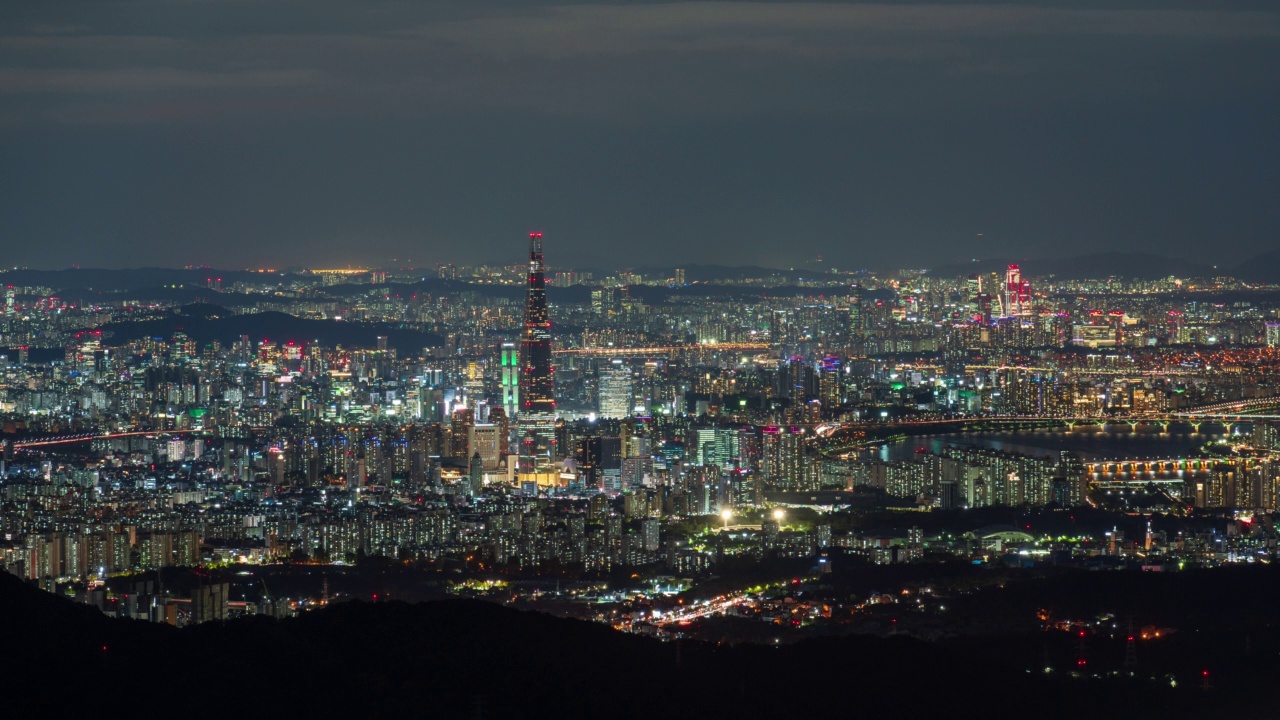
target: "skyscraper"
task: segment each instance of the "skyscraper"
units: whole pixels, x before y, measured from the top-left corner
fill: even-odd
[[[502,407],[508,419],[517,416],[519,412],[519,361],[516,344],[504,341],[501,348],[501,397]]]
[[[770,490],[804,490],[805,466],[803,459],[803,437],[796,428],[781,428],[772,426],[762,429],[762,469],[765,487]]]
[[[619,419],[629,417],[632,413],[633,406],[631,369],[620,359],[613,359],[608,367],[599,370],[599,381],[598,409],[601,417]]]
[[[1018,265],[1010,264],[1007,269],[1006,275],[1004,308],[1006,316],[1021,317],[1030,314],[1031,289],[1029,280],[1023,279]]]
[[[517,418],[518,438],[520,444],[518,469],[523,475],[550,469],[555,458],[555,429],[556,407],[551,345],[552,341],[551,324],[546,300],[542,232],[534,232],[529,234],[529,262],[524,327],[520,346],[519,409]]]

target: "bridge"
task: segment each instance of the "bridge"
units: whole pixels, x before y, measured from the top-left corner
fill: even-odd
[[[1127,426],[1135,431],[1142,426],[1159,426],[1162,432],[1169,432],[1172,424],[1189,426],[1194,434],[1199,434],[1204,425],[1223,427],[1230,434],[1238,424],[1250,424],[1280,418],[1276,416],[1258,414],[1197,412],[1153,414],[1133,416],[1065,416],[1013,415],[882,421],[871,420],[825,425],[817,429],[818,438],[826,444],[820,449],[824,456],[841,456],[853,451],[914,435],[988,430],[1027,429],[1094,427],[1101,428]]]
[[[1207,405],[1175,413],[1174,416],[1181,418],[1193,417],[1230,418],[1246,421],[1250,419],[1275,419],[1280,418],[1280,414],[1260,414],[1253,411],[1280,407],[1280,394],[1262,397]]]
[[[1061,424],[1069,428],[1091,425],[1102,426],[1126,424],[1134,428],[1143,425],[1159,425],[1166,430],[1174,422],[1188,424],[1198,431],[1202,424],[1209,423],[1227,425],[1280,419],[1280,413],[1272,414],[1256,412],[1262,409],[1280,407],[1280,395],[1245,400],[1220,403],[1172,412],[1119,415],[998,415],[877,421],[871,420],[828,425],[824,434],[829,436],[841,429],[903,428],[937,426],[964,426],[988,424],[1043,425]]]
[[[618,347],[608,346],[604,347],[561,349],[553,350],[556,355],[610,356],[658,356],[681,352],[716,351],[763,351],[774,347],[767,343],[727,343],[709,343],[646,347]]]
[[[1073,416],[1023,415],[1007,415],[921,420],[908,420],[885,423],[892,425],[927,425],[931,424],[999,422],[1004,423],[1028,423],[1059,422],[1069,427],[1084,424],[1102,425],[1127,424],[1133,427],[1144,424],[1158,424],[1166,428],[1172,422],[1181,422],[1190,424],[1197,428],[1204,422],[1225,423],[1248,423],[1260,420],[1280,420],[1280,413],[1263,413],[1258,410],[1280,408],[1280,394],[1263,397],[1205,405],[1173,412],[1099,416],[1095,415]]]
[[[1153,486],[1175,498],[1183,498],[1189,480],[1207,475],[1219,466],[1226,465],[1235,471],[1246,474],[1258,469],[1265,460],[1260,458],[1158,458],[1154,459],[1121,459],[1088,461],[1083,464],[1087,473],[1083,476],[1093,490],[1131,490]]]
[[[1152,476],[1191,472],[1207,472],[1227,460],[1212,458],[1163,458],[1159,459],[1119,459],[1086,461],[1084,465],[1087,473],[1093,476],[1118,476],[1122,475],[1139,476]]]
[[[11,447],[15,450],[21,450],[52,446],[90,442],[97,440],[108,440],[128,437],[187,434],[205,432],[201,430],[138,430],[109,433],[84,433],[55,436],[13,443]]]
[[[1207,371],[1199,370],[1171,369],[1167,370],[1119,369],[1060,367],[1049,367],[1018,365],[966,364],[964,370],[992,370],[997,371],[1014,370],[1030,372],[1051,373],[1072,373],[1073,375],[1138,377],[1139,376],[1189,376],[1204,375]]]
[[[879,423],[871,421],[846,424],[850,426],[863,427],[907,428],[922,426],[967,426],[989,424],[1034,425],[1060,425],[1070,428],[1081,426],[1112,426],[1127,425],[1133,428],[1144,425],[1158,425],[1167,430],[1170,424],[1179,423],[1190,425],[1198,431],[1200,426],[1207,423],[1227,426],[1273,419],[1280,419],[1280,415],[1208,413],[1166,414],[1129,416],[1068,416],[1010,415],[914,420],[902,420]]]

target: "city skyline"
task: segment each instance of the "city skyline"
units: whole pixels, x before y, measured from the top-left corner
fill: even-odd
[[[0,596],[18,608],[9,624],[81,612],[71,663],[86,651],[149,658],[164,631],[194,655],[213,633],[287,629],[295,638],[330,626],[362,641],[345,655],[388,658],[370,624],[422,629],[403,661],[381,662],[373,677],[396,678],[426,662],[458,663],[435,642],[446,635],[481,644],[509,607],[524,609],[505,633],[516,645],[548,621],[578,654],[627,632],[638,654],[675,646],[675,677],[686,653],[745,659],[774,679],[795,661],[760,663],[759,651],[813,653],[817,643],[914,642],[913,660],[890,665],[897,680],[955,678],[956,640],[990,655],[979,674],[1010,692],[1087,693],[1101,702],[1223,707],[1268,671],[1232,649],[1236,624],[1268,639],[1275,610],[1261,597],[1219,613],[1221,587],[1269,588],[1280,553],[1280,284],[1222,276],[1054,276],[1014,263],[957,266],[973,273],[828,273],[797,281],[779,274],[700,283],[691,265],[650,273],[547,272],[560,251],[553,234],[528,232],[526,254],[498,267],[436,266],[434,282],[406,270],[5,272],[0,356]],[[544,702],[511,692],[489,672],[477,683],[499,708],[560,707],[587,697],[572,689]],[[59,676],[82,689],[129,672],[127,660]],[[0,625],[31,664],[47,634]],[[742,718],[764,707],[742,687]],[[457,692],[437,690],[433,708],[458,704]],[[821,671],[849,674],[848,661],[825,660]],[[897,702],[881,681],[872,697]],[[671,694],[645,697],[671,711]],[[985,693],[954,706],[980,708]],[[251,650],[230,644],[236,663]]]
[[[186,715],[438,715],[454,717],[1012,717],[1268,717],[1280,654],[1280,259],[1279,6],[1264,0],[1050,0],[467,2],[459,0],[52,0],[0,5],[0,606],[0,670],[18,715],[62,697],[89,698],[109,711],[178,708]]]

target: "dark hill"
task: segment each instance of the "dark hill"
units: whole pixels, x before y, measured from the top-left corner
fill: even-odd
[[[211,279],[220,278],[225,286],[237,281],[262,282],[267,275],[247,271],[204,268],[186,269],[145,267],[126,269],[114,269],[76,268],[60,270],[17,269],[0,271],[0,284],[50,287],[59,290],[131,291],[177,284],[195,287],[205,287]]]
[[[220,292],[197,285],[182,285],[180,286],[153,286],[122,290],[67,289],[61,290],[61,298],[65,301],[82,305],[89,305],[108,302],[143,303],[153,302],[166,304],[175,303],[211,303],[219,306],[234,307],[251,306],[262,301],[262,296],[227,292]]]
[[[731,282],[735,280],[773,278],[784,278],[793,282],[800,279],[819,280],[835,278],[830,273],[818,270],[796,269],[781,269],[750,265],[740,266],[691,264],[683,266],[686,282]],[[651,267],[640,267],[637,271],[646,276],[658,275],[670,277],[674,276],[674,267]]]
[[[1240,279],[1250,282],[1274,284],[1280,284],[1280,250],[1275,250],[1257,255],[1234,270],[1233,274]]]
[[[426,347],[439,347],[443,341],[438,335],[400,327],[387,323],[365,323],[342,321],[302,319],[279,311],[245,314],[219,313],[215,306],[197,305],[182,308],[165,318],[148,321],[112,323],[103,326],[104,341],[116,345],[139,338],[156,337],[168,338],[181,331],[200,344],[216,341],[228,345],[247,335],[255,341],[268,340],[275,342],[319,343],[328,346],[336,346],[369,348],[376,347],[378,336],[388,336],[388,345],[403,354],[417,355]]]
[[[1037,636],[929,643],[902,637],[848,637],[817,639],[784,646],[719,646],[690,641],[669,643],[618,633],[606,627],[471,601],[446,601],[422,604],[350,602],[281,622],[261,617],[182,629],[105,618],[96,611],[44,593],[0,572],[0,669],[8,689],[4,702],[15,710],[58,699],[92,698],[110,711],[191,717],[331,717],[341,714],[368,717],[641,718],[931,717],[1033,718],[1090,716],[1196,717],[1210,709],[1242,708],[1253,694],[1204,696],[1196,688],[1176,690],[1162,684],[1111,684],[1060,679],[1030,672],[1049,654],[1047,641]]]

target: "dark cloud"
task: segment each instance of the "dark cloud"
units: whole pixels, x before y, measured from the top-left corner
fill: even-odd
[[[923,264],[977,254],[1051,255],[1113,248],[1157,250],[1204,259],[1238,259],[1276,243],[1280,102],[1273,93],[1280,60],[1280,12],[1265,3],[1073,2],[1049,3],[545,3],[192,1],[53,2],[0,9],[0,262],[38,265],[259,264],[511,259],[523,229],[536,225],[573,261],[611,266],[689,261],[800,264],[818,256],[840,266]]]

